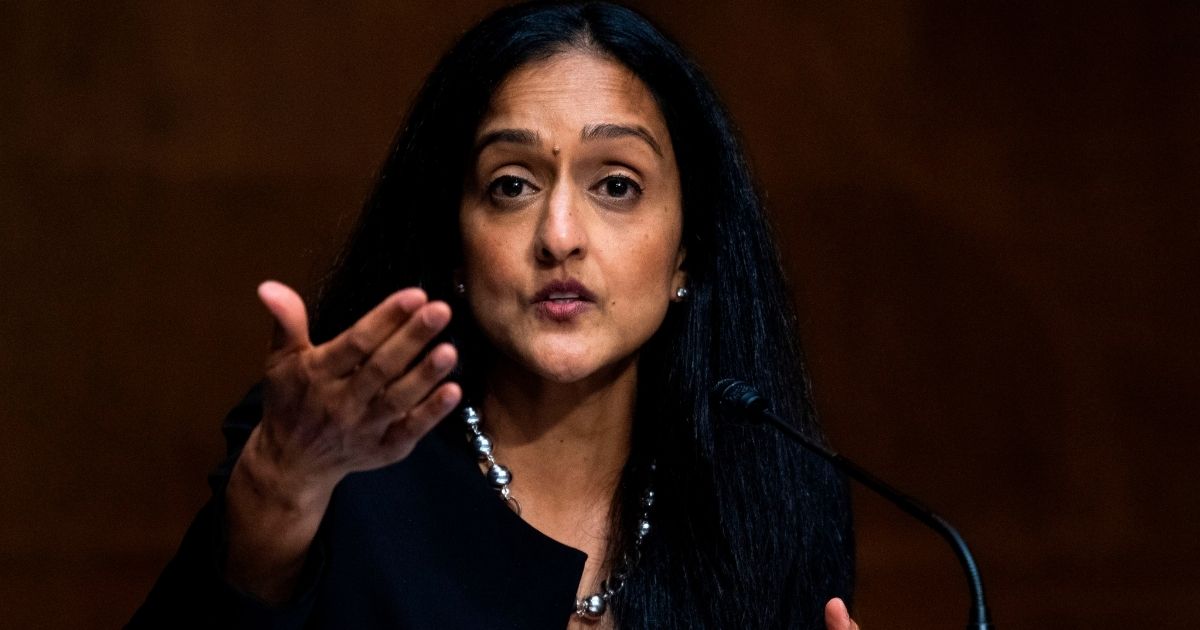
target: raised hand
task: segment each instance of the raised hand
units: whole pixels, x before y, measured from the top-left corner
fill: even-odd
[[[270,281],[259,286],[259,297],[277,322],[267,363],[263,419],[250,435],[231,476],[226,495],[226,522],[230,533],[225,575],[234,585],[272,603],[288,598],[336,484],[349,473],[382,467],[405,458],[428,431],[458,404],[462,391],[456,383],[441,383],[458,359],[454,347],[441,343],[420,359],[421,350],[448,324],[451,313],[445,302],[429,302],[421,289],[406,289],[393,294],[335,339],[319,346],[312,345],[307,332],[307,319],[302,299],[287,286]]]
[[[373,469],[397,462],[408,454],[418,440],[456,405],[461,394],[456,383],[437,384],[448,374],[457,360],[455,349],[447,343],[437,346],[413,366],[422,349],[450,320],[450,308],[443,302],[428,303],[423,291],[411,288],[393,294],[335,339],[315,348],[309,341],[304,306],[298,295],[283,285],[267,281],[259,288],[259,296],[278,322],[273,348],[267,360],[263,418],[256,447],[286,474],[317,489],[329,488],[350,472]]]

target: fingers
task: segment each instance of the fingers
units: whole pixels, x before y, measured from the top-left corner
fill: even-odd
[[[273,281],[266,281],[259,285],[257,291],[259,298],[274,318],[275,323],[271,348],[271,354],[277,356],[308,348],[311,344],[309,340],[307,314],[303,301],[297,293],[289,287],[281,283]]]
[[[403,418],[390,424],[380,441],[380,446],[387,450],[390,458],[394,461],[406,457],[421,438],[458,405],[462,397],[462,390],[458,384],[449,382],[441,385],[407,413]]]
[[[410,400],[414,405],[434,384],[448,373],[457,357],[443,353],[428,356],[424,370],[417,366],[405,373],[424,347],[448,324],[451,315],[449,306],[441,302],[433,302],[422,307],[376,349],[354,375],[350,383],[351,390],[360,400],[370,400],[386,385],[398,377],[403,381],[408,380],[410,386],[415,385],[408,377],[414,372],[419,376],[431,377],[428,360],[440,361],[436,376],[420,387],[416,397]],[[399,408],[406,411],[411,404]]]
[[[847,608],[843,600],[839,598],[832,598],[827,604],[825,608],[825,621],[827,630],[858,630],[858,626],[851,618]]]
[[[417,288],[408,288],[393,294],[365,315],[352,326],[334,339],[318,348],[313,363],[330,374],[341,376],[352,372],[420,308],[427,300],[425,293]]]
[[[440,381],[448,375],[457,361],[457,351],[451,344],[443,343],[432,349],[420,363],[414,366],[399,378],[387,385],[385,390],[372,401],[372,414],[385,422],[391,422],[402,418],[434,389]]]

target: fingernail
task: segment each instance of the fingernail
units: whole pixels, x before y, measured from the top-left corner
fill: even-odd
[[[410,313],[416,310],[426,302],[426,298],[422,293],[415,291],[406,291],[397,295],[396,302],[403,311]]]
[[[432,365],[437,372],[442,372],[452,367],[454,362],[453,356],[447,352],[438,352],[438,349],[435,349],[431,357]]]
[[[448,411],[454,407],[459,401],[457,394],[455,394],[453,388],[442,390],[441,398],[443,407]]]
[[[432,329],[441,328],[446,322],[442,309],[429,307],[422,310],[421,315],[422,322],[428,327]]]

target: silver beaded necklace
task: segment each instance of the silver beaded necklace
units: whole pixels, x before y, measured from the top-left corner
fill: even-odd
[[[623,554],[620,562],[607,579],[602,580],[599,592],[576,599],[573,615],[580,618],[592,620],[600,619],[606,612],[610,601],[625,585],[628,577],[639,560],[643,542],[650,531],[649,510],[653,505],[655,497],[652,487],[649,482],[640,502],[641,512],[638,519],[632,552]],[[471,444],[480,460],[487,462],[486,477],[502,498],[519,516],[521,507],[509,489],[513,476],[510,470],[496,461],[493,454],[493,441],[482,431],[480,415],[473,407],[464,406],[462,414],[469,433]],[[651,477],[656,469],[653,461],[650,465]]]

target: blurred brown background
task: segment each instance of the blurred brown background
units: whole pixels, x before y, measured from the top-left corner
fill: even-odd
[[[1200,628],[1198,437],[1197,298],[1200,181],[1200,11],[1195,4],[867,2],[637,3],[693,51],[723,93],[741,126],[782,238],[828,429],[842,450],[917,495],[958,524],[977,551],[1000,628]],[[105,628],[120,625],[140,602],[207,494],[204,476],[222,452],[219,420],[259,373],[269,323],[254,298],[255,283],[269,277],[311,287],[364,195],[410,97],[439,54],[493,2],[171,3],[141,1],[0,3],[0,528],[0,606],[7,628]],[[879,501],[858,491],[861,580],[858,615],[865,628],[959,628],[965,623],[966,597],[956,562],[939,540]]]

